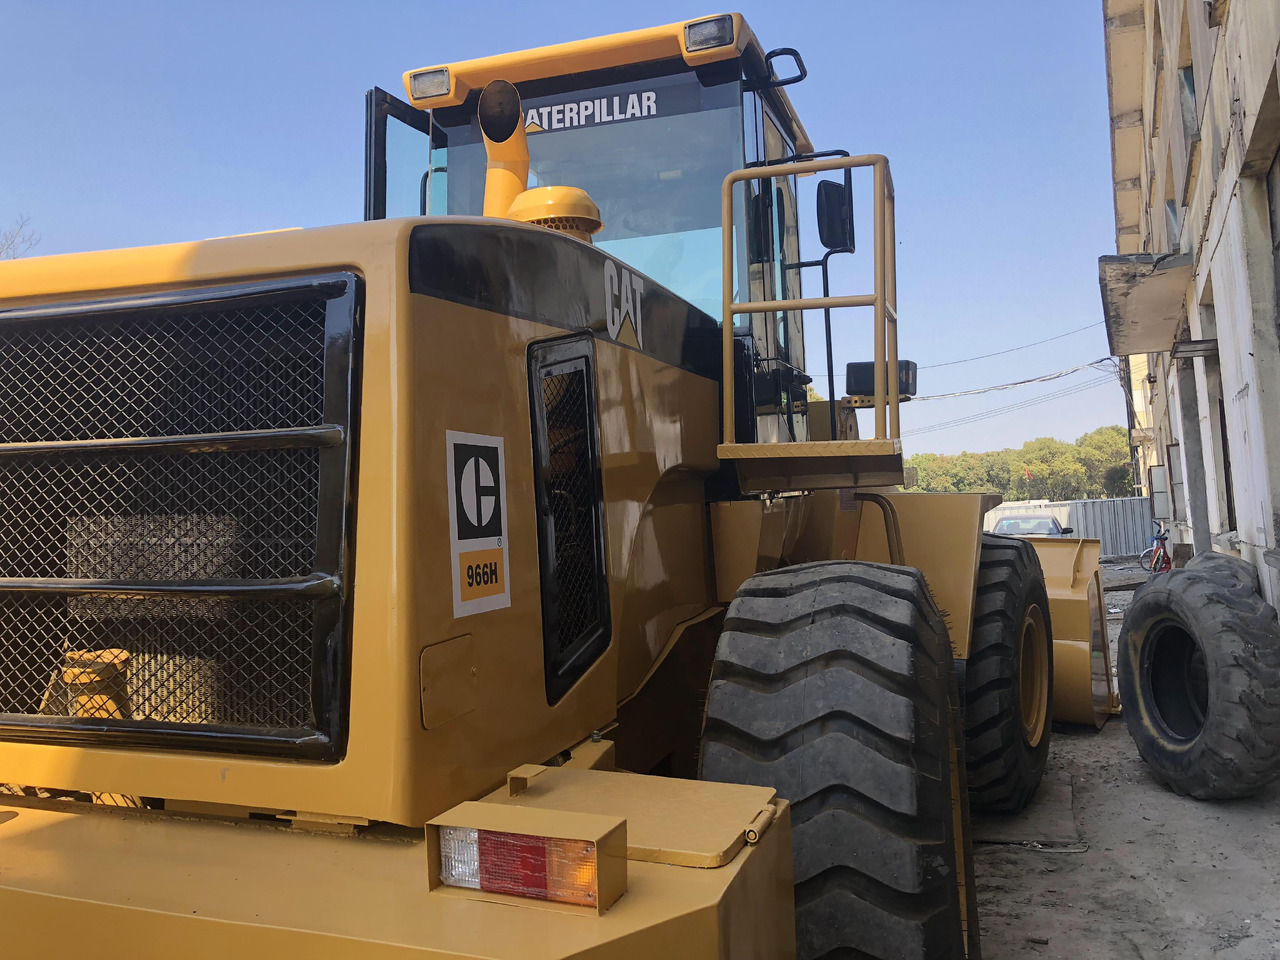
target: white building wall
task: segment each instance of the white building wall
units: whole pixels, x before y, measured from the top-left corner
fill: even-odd
[[[1235,533],[1242,553],[1274,547],[1274,519],[1264,416],[1260,401],[1265,394],[1255,375],[1254,301],[1250,287],[1249,257],[1246,250],[1244,217],[1237,191],[1230,197],[1228,213],[1209,265],[1218,325],[1218,351],[1222,374],[1222,390],[1227,412],[1227,431],[1231,455],[1237,522]],[[1271,419],[1280,418],[1280,410],[1273,408],[1268,413]],[[1269,274],[1272,264],[1263,264]]]
[[[1168,444],[1175,441],[1185,484],[1198,483],[1206,496],[1200,514],[1215,549],[1238,552],[1259,567],[1269,601],[1280,599],[1280,354],[1276,282],[1280,261],[1274,243],[1280,224],[1280,165],[1273,168],[1280,142],[1280,0],[1230,0],[1224,25],[1209,24],[1210,5],[1197,0],[1140,0],[1147,46],[1141,79],[1126,73],[1124,83],[1142,83],[1141,250],[1152,253],[1189,252],[1194,260],[1180,340],[1217,340],[1218,357],[1174,362],[1168,352],[1150,355],[1150,368],[1156,379],[1151,407],[1152,455],[1164,463]],[[1188,362],[1194,367],[1194,422],[1183,423],[1178,367]],[[1181,497],[1174,541],[1192,542],[1189,495]],[[1194,80],[1194,105],[1186,104],[1178,70],[1189,63]],[[1186,433],[1194,430],[1202,450],[1192,463]],[[1166,203],[1172,199],[1178,213],[1171,225]],[[1119,9],[1125,0],[1106,0],[1104,10]],[[1135,382],[1135,406],[1142,401]],[[1228,517],[1234,506],[1234,529]]]

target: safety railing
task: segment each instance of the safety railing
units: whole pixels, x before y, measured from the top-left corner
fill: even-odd
[[[882,154],[807,160],[737,170],[727,176],[722,185],[723,366],[723,441],[728,448],[736,444],[733,364],[734,318],[743,314],[866,307],[874,307],[874,394],[875,440],[899,440],[899,388],[897,334],[894,191],[888,160]],[[874,290],[869,294],[760,301],[734,302],[734,186],[742,182],[866,167],[872,168],[874,177]],[[843,451],[853,441],[832,443]]]

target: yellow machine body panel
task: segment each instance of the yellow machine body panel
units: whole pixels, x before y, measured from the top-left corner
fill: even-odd
[[[538,639],[542,613],[530,430],[529,345],[567,337],[565,328],[440,297],[411,292],[406,270],[414,228],[453,237],[480,230],[475,249],[492,245],[495,270],[503,237],[524,237],[533,252],[586,250],[585,271],[609,259],[581,243],[536,227],[452,218],[446,221],[385,221],[0,264],[0,309],[347,269],[363,283],[361,367],[354,537],[355,575],[350,587],[350,718],[345,751],[336,763],[310,763],[191,751],[0,741],[0,782],[416,825],[452,805],[490,789],[517,764],[549,758],[614,720],[618,702],[636,691],[681,623],[717,608],[702,478],[716,469],[716,382],[604,337],[587,335],[597,376],[611,640],[580,680],[552,705],[544,685],[544,651]],[[451,554],[445,431],[505,438],[508,605],[459,618],[451,601]],[[660,344],[666,318],[655,305],[649,336]],[[584,279],[582,298],[603,288],[603,273]],[[459,682],[440,683],[435,667],[459,670]]]
[[[1031,537],[1041,562],[1050,602],[1054,641],[1054,719],[1101,728],[1109,716],[1119,712],[1106,627],[1105,599],[1099,563],[1100,541],[1091,539]]]
[[[968,656],[973,623],[973,610],[981,542],[982,518],[998,499],[988,494],[895,493],[886,495],[896,510],[901,531],[904,563],[923,571],[935,599],[947,620],[953,651],[957,658],[964,659]],[[858,559],[887,563],[891,561],[883,515],[876,508],[862,505]]]
[[[855,490],[820,490],[807,495],[771,500],[712,504],[712,522],[716,547],[717,594],[726,603],[745,579],[755,573],[785,564],[844,559],[886,563],[892,562],[885,514],[873,503],[855,499]],[[908,494],[876,491],[891,503],[901,535],[902,563],[922,570],[935,599],[947,619],[953,650],[959,659],[967,656],[972,620],[982,518],[995,499],[987,494]]]
[[[693,784],[648,777],[575,771],[576,777],[554,779],[552,770],[529,785],[529,801],[541,800],[592,823],[616,811],[592,779],[623,776],[633,832],[650,844],[625,862],[627,893],[600,915],[586,908],[431,884],[422,832],[350,837],[301,832],[272,825],[189,819],[84,805],[73,811],[0,804],[0,845],[6,853],[0,876],[0,909],[6,952],[15,956],[48,951],[52,931],[72,930],[101,957],[223,957],[420,958],[647,958],[655,956],[772,958],[794,956],[789,815],[784,802],[754,843],[743,844],[742,835],[770,792],[754,787]],[[680,866],[662,847],[669,839],[661,821],[681,796],[668,796],[671,787],[714,787],[708,811],[739,818],[731,858],[719,868]],[[493,812],[519,828],[525,798],[503,796]]]
[[[848,559],[892,563],[885,514],[875,504],[855,499],[856,490],[826,490],[802,496],[712,504],[718,598],[726,604],[749,575],[785,564],[834,559]],[[1064,538],[1028,538],[1035,547],[1044,572],[1054,640],[1054,719],[1100,727],[1114,710],[1115,697],[1105,627],[1098,540]],[[999,501],[995,495],[879,492],[892,505],[901,537],[902,563],[920,569],[947,620],[953,651],[958,659],[968,658],[972,630],[983,517]]]

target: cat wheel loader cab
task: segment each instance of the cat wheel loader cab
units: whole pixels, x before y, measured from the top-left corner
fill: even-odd
[[[0,731],[0,917],[14,953],[92,941],[102,956],[563,957],[976,957],[979,952],[967,804],[1012,810],[1028,802],[1043,769],[1055,699],[1077,719],[1102,722],[1109,699],[1096,545],[983,537],[988,497],[905,494],[897,408],[914,390],[915,366],[898,357],[893,182],[885,157],[815,151],[785,91],[807,73],[794,49],[765,50],[736,13],[405,73],[406,101],[376,89],[368,94],[366,223],[0,263]],[[809,402],[803,319],[853,323],[855,307],[872,314],[839,402]],[[830,257],[854,254],[853,177],[872,184],[862,255],[873,263],[870,291],[832,291]],[[816,174],[821,256],[801,255],[798,178]]]

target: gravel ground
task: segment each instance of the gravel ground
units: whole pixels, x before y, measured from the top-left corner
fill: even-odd
[[[1204,803],[1177,796],[1154,780],[1139,757],[1121,718],[1116,717],[1098,733],[1079,727],[1055,727],[1046,776],[1069,774],[1073,789],[1073,815],[1086,849],[1068,853],[1010,845],[978,845],[975,853],[985,959],[1042,958],[1081,960],[1208,958],[1215,960],[1274,960],[1280,951],[1280,783],[1245,801]],[[1146,576],[1131,562],[1104,566],[1109,633],[1114,646],[1133,591],[1109,586],[1139,582]]]

